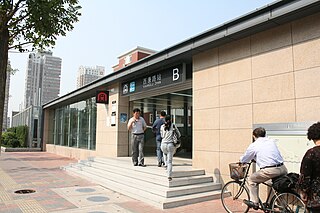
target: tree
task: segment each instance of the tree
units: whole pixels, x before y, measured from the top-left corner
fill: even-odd
[[[0,129],[2,130],[4,108],[5,90],[7,69],[8,55],[9,49],[16,49],[22,52],[38,49],[42,50],[47,47],[53,47],[58,36],[66,36],[66,32],[73,30],[73,24],[80,20],[79,19],[81,6],[78,4],[78,0],[0,0]],[[1,133],[0,135],[0,146],[1,144]]]

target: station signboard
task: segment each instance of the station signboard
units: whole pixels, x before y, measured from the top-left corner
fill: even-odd
[[[161,87],[168,86],[174,84],[181,83],[185,81],[185,72],[183,64],[179,64],[181,65],[174,66],[167,69],[161,70],[157,72],[154,72],[129,81],[122,83],[122,95],[128,95],[153,89],[155,89]]]

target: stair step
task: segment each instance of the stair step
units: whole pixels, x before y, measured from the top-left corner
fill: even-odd
[[[166,209],[171,208],[197,203],[211,200],[220,199],[221,190],[216,190],[214,191],[206,192],[195,194],[188,195],[171,198],[169,198],[162,203],[162,209]]]
[[[99,162],[82,162],[83,165],[99,169],[105,172],[110,172],[124,176],[132,177],[132,175],[134,175],[144,181],[154,183],[155,181],[159,184],[165,186],[174,187],[179,186],[196,184],[208,182],[212,182],[213,180],[212,176],[203,175],[193,176],[187,177],[175,178],[175,171],[173,171],[173,177],[178,181],[172,181],[170,182],[167,180],[166,171],[164,168],[161,168],[157,167],[157,169],[153,170],[152,169],[153,173],[150,171],[146,171],[150,169],[149,168],[133,167],[131,165],[130,169],[119,166],[120,165],[103,164]],[[136,175],[137,172],[145,173],[142,175]]]
[[[204,175],[205,173],[206,172],[202,169],[191,169],[193,168],[189,165],[182,165],[173,163],[173,167],[174,169],[173,173],[173,177],[182,177],[191,176]],[[111,165],[115,165],[124,168],[132,169],[133,165],[124,159],[123,160],[119,160],[112,158],[95,158],[94,157],[93,162],[98,162],[107,164]],[[158,171],[159,167],[158,168],[156,164],[150,164],[150,166],[147,164],[146,163],[148,170],[144,171],[153,174]],[[141,169],[141,167],[137,167],[139,166],[133,168]],[[143,170],[145,168],[144,166]]]
[[[100,177],[84,171],[79,170],[73,167],[68,167],[70,168],[66,168],[67,171],[93,182],[97,183],[104,187],[118,192],[133,198],[144,202],[159,208],[164,209],[172,208],[185,205],[206,201],[220,198],[221,190],[218,190],[194,194],[190,194],[181,196],[165,198],[161,196],[154,194],[148,193],[143,189],[137,189],[125,186],[125,187],[120,183]]]
[[[179,161],[174,160],[173,171],[173,180],[168,182],[166,171],[163,167],[158,167],[156,163],[152,164],[147,164],[147,167],[132,166],[131,158],[127,157],[121,158],[97,158],[99,157],[86,160],[82,160],[77,163],[70,164],[62,169],[105,187],[162,209],[172,208],[175,207],[219,198],[221,191],[221,183],[213,183],[213,177],[206,175],[204,169],[192,169],[191,162]]]
[[[149,182],[136,178],[132,178],[129,176],[124,176],[120,174],[102,172],[100,169],[89,167],[85,167],[80,171],[84,171],[93,175],[119,183],[123,184],[125,186],[134,188],[138,189],[142,188],[147,192],[161,196],[166,197],[181,196],[179,195],[189,194],[207,191],[219,189],[221,187],[220,184],[216,184],[212,182],[206,183],[202,183],[191,185],[172,187],[174,188],[167,188],[169,186],[159,185],[158,180],[155,185],[155,183]],[[169,181],[165,179],[161,181],[166,183],[168,185]],[[170,182],[174,182],[180,178],[175,178]]]

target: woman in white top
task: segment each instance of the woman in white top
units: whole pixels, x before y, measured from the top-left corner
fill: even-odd
[[[168,114],[165,118],[165,124],[162,125],[160,129],[161,139],[162,137],[161,145],[161,149],[163,153],[163,158],[167,167],[167,171],[168,179],[170,182],[172,179],[172,163],[173,155],[175,151],[175,147],[173,141],[173,135],[175,130],[177,134],[179,138],[180,137],[180,133],[179,131],[171,121],[171,116],[169,115]]]

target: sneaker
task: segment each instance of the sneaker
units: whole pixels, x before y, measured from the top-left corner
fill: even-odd
[[[162,163],[160,161],[158,164],[158,167],[161,167],[162,165]]]
[[[138,163],[133,163],[134,166],[138,166]]]
[[[172,177],[168,177],[168,181],[171,181],[172,179]]]
[[[140,164],[137,166],[146,167],[146,165],[144,164]]]
[[[245,204],[249,207],[255,209],[253,210],[258,210],[259,208],[259,204],[255,203],[254,203],[251,201],[244,199],[243,202]]]

